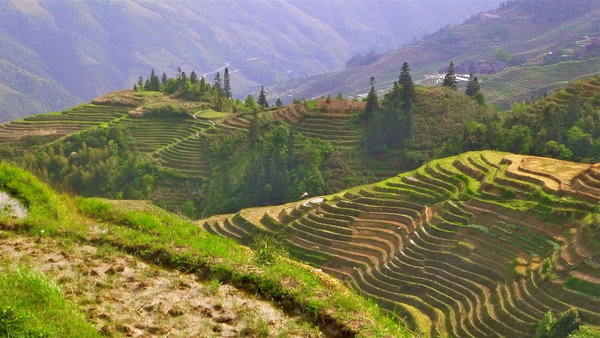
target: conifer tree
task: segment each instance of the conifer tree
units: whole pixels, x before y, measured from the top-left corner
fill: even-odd
[[[403,105],[404,110],[408,111],[412,110],[412,104],[416,96],[414,84],[412,78],[410,74],[410,69],[408,63],[404,61],[401,71],[397,84],[403,87],[402,96]]]
[[[147,88],[145,88],[146,90],[155,91],[160,91],[160,83],[159,79],[156,75],[154,69],[152,69],[151,72],[150,79],[149,77]]]
[[[444,80],[442,86],[446,86],[456,90],[457,83],[455,71],[453,62],[451,60],[449,67],[449,68],[444,78]]]
[[[230,78],[229,74],[228,67],[226,67],[224,72],[223,81],[223,93],[226,97],[231,98],[231,93]]]
[[[214,78],[214,83],[213,87],[217,92],[217,93],[221,94],[223,90],[222,81],[221,77],[220,72],[217,72]]]
[[[474,77],[473,74],[470,74],[470,78],[466,88],[465,94],[471,97],[472,97],[479,92],[480,88],[479,82],[477,77]]]
[[[378,98],[376,91],[374,87],[374,77],[370,77],[371,88],[367,96],[367,101],[365,109],[363,113],[360,117],[361,121],[368,123],[374,116],[377,112],[379,108]]]
[[[415,128],[415,124],[413,108],[413,102],[416,96],[415,87],[410,74],[410,69],[408,63],[404,61],[397,85],[402,87],[400,98],[402,102],[401,115],[404,131],[401,135],[401,140],[411,140],[414,136]]]
[[[279,98],[278,98],[275,103],[276,107],[282,107],[283,105],[283,103],[281,99]]]
[[[137,88],[141,90],[143,90],[144,85],[144,81],[142,76],[139,76],[137,84]]]
[[[398,85],[400,85],[404,86],[410,83],[410,84],[414,86],[410,73],[410,69],[408,63],[404,61],[399,78]]]
[[[193,69],[190,75],[190,81],[192,84],[196,84],[198,81],[197,75]]]
[[[164,73],[162,74],[161,85],[166,85],[168,81],[168,79],[166,73]]]
[[[258,100],[258,104],[261,108],[265,109],[269,108],[269,106],[264,90],[264,86],[261,86],[261,89]]]
[[[202,76],[199,82],[199,86],[201,91],[206,91],[206,82],[204,78],[204,76]]]

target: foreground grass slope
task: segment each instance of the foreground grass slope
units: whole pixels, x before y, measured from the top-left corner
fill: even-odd
[[[433,161],[418,169],[375,184],[354,188],[341,193],[275,207],[246,209],[235,214],[212,217],[198,222],[208,231],[248,244],[257,235],[277,237],[284,241],[292,254],[340,278],[393,314],[416,332],[428,336],[488,336],[524,337],[532,335],[538,323],[549,310],[556,313],[572,308],[577,309],[584,323],[597,328],[600,321],[599,301],[600,273],[599,227],[596,220],[597,205],[600,200],[600,181],[597,166],[514,154],[485,151],[468,153]]]
[[[299,312],[331,334],[368,336],[379,335],[406,336],[409,332],[396,324],[381,313],[376,305],[358,296],[330,277],[317,270],[281,256],[275,256],[268,264],[257,261],[257,253],[228,239],[212,235],[180,218],[159,209],[151,207],[139,209],[112,204],[107,200],[79,198],[75,200],[55,193],[27,172],[4,163],[0,165],[0,189],[10,194],[28,207],[28,215],[21,220],[5,216],[0,217],[1,231],[28,237],[32,240],[40,236],[61,239],[90,246],[106,248],[131,255],[166,268],[172,268],[234,285],[262,295],[285,307]],[[32,311],[27,304],[22,304],[21,311]]]

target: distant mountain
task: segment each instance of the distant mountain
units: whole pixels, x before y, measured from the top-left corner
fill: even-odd
[[[342,67],[354,54],[365,54],[372,50],[381,53],[447,25],[458,23],[478,11],[488,9],[498,4],[501,0],[471,1],[456,0],[422,1],[417,0],[376,2],[370,1],[149,1],[122,0],[118,1],[7,0],[0,3],[0,121],[35,113],[61,109],[111,91],[131,87],[139,75],[147,75],[152,67],[158,71],[173,74],[179,65],[186,73],[194,69],[212,82],[213,72],[229,63],[234,93],[241,96],[257,89],[259,84],[270,85],[294,77],[311,75]]]
[[[407,61],[410,65],[415,79],[424,84],[434,84],[439,77],[438,72],[446,68],[451,60],[457,65],[480,65],[483,73],[489,73],[487,68],[497,60],[506,61],[507,67],[497,75],[480,78],[484,92],[491,94],[494,101],[505,105],[514,100],[527,99],[553,89],[572,79],[592,74],[598,71],[598,37],[600,33],[600,7],[597,0],[514,0],[503,3],[498,9],[476,15],[456,27],[444,29],[419,41],[385,53],[371,64],[347,68],[306,78],[299,78],[284,85],[271,88],[272,96],[307,98],[335,95],[339,92],[350,95],[362,94],[368,91],[370,77],[375,76],[377,88],[389,88],[397,78],[403,62]],[[527,77],[523,80],[519,76],[521,67],[525,67]],[[487,86],[487,79],[496,79]],[[516,88],[512,88],[516,78],[518,78]],[[507,90],[501,86],[508,86],[513,90]],[[539,80],[536,75],[543,75]]]

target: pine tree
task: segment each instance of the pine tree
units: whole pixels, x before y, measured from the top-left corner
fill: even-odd
[[[166,85],[168,81],[168,79],[166,73],[164,73],[162,74],[161,85]]]
[[[363,113],[360,117],[362,121],[367,123],[374,117],[377,112],[379,108],[378,98],[376,91],[374,87],[374,77],[370,77],[371,88],[367,96],[367,101],[365,109]]]
[[[145,88],[146,90],[153,91],[160,91],[160,82],[158,78],[155,73],[154,69],[152,69],[151,72],[150,79],[149,77],[147,88]]]
[[[231,93],[230,78],[229,74],[228,67],[226,67],[224,72],[223,81],[223,93],[226,97],[231,98],[232,94]]]
[[[466,88],[465,94],[471,97],[472,97],[479,92],[480,88],[479,82],[477,77],[474,77],[473,74],[470,74],[470,78]]]
[[[202,91],[206,91],[206,82],[204,78],[204,77],[203,75],[200,79],[199,84],[200,90]]]
[[[258,100],[258,104],[261,108],[265,109],[269,108],[269,106],[264,90],[264,86],[261,86],[261,89]]]
[[[399,78],[398,85],[400,85],[404,86],[409,83],[414,86],[410,73],[410,69],[408,63],[404,61]]]
[[[143,90],[144,85],[144,81],[142,76],[139,76],[137,86],[138,89]]]
[[[444,80],[442,86],[446,86],[456,90],[457,83],[455,71],[453,62],[451,60],[449,67],[449,68],[444,78]]]
[[[220,73],[221,72],[217,72],[214,78],[214,83],[213,88],[220,94],[221,94],[223,90],[222,81]]]
[[[408,111],[412,110],[412,104],[414,100],[416,95],[415,88],[412,78],[410,74],[410,69],[408,63],[404,61],[401,71],[397,84],[403,87],[402,96],[402,101],[404,106],[404,110]]]
[[[198,82],[198,78],[197,75],[193,69],[190,75],[190,81],[192,84],[196,84]]]
[[[281,99],[279,98],[278,98],[275,103],[276,107],[282,107],[283,105],[283,103]]]

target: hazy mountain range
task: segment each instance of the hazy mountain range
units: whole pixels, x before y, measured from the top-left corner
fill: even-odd
[[[135,1],[130,0],[108,1],[9,0],[0,2],[0,121],[41,112],[61,109],[113,90],[131,87],[139,75],[147,75],[152,67],[158,71],[173,74],[178,66],[188,72],[194,69],[212,81],[214,71],[229,63],[234,93],[241,96],[256,89],[259,84],[270,85],[288,79],[311,75],[340,68],[355,54],[364,54],[372,50],[381,53],[413,40],[449,24],[459,23],[479,11],[495,7],[501,0],[379,1]]]
[[[496,75],[501,76],[508,72],[517,73],[489,83],[495,86],[512,86],[517,82],[528,81],[523,88],[508,88],[503,95],[498,95],[499,88],[484,88],[485,94],[494,94],[494,98],[504,103],[512,95],[521,99],[523,91],[544,92],[557,87],[556,80],[563,86],[566,81],[598,72],[597,60],[598,52],[584,54],[584,49],[597,46],[600,39],[600,6],[597,0],[518,0],[505,2],[499,8],[475,16],[456,26],[443,29],[416,42],[387,52],[369,64],[350,67],[295,80],[269,89],[273,97],[290,97],[309,98],[336,94],[340,92],[348,95],[357,94],[366,94],[369,89],[370,78],[375,77],[377,88],[390,88],[397,78],[404,61],[410,63],[414,80],[430,85],[434,84],[430,79],[443,69],[452,61],[456,64],[497,60],[499,50],[507,59],[509,68]],[[533,75],[528,67],[546,66],[536,70]],[[579,70],[572,70],[574,62],[587,64],[578,65]],[[525,75],[519,76],[519,71],[532,78],[524,80]]]

